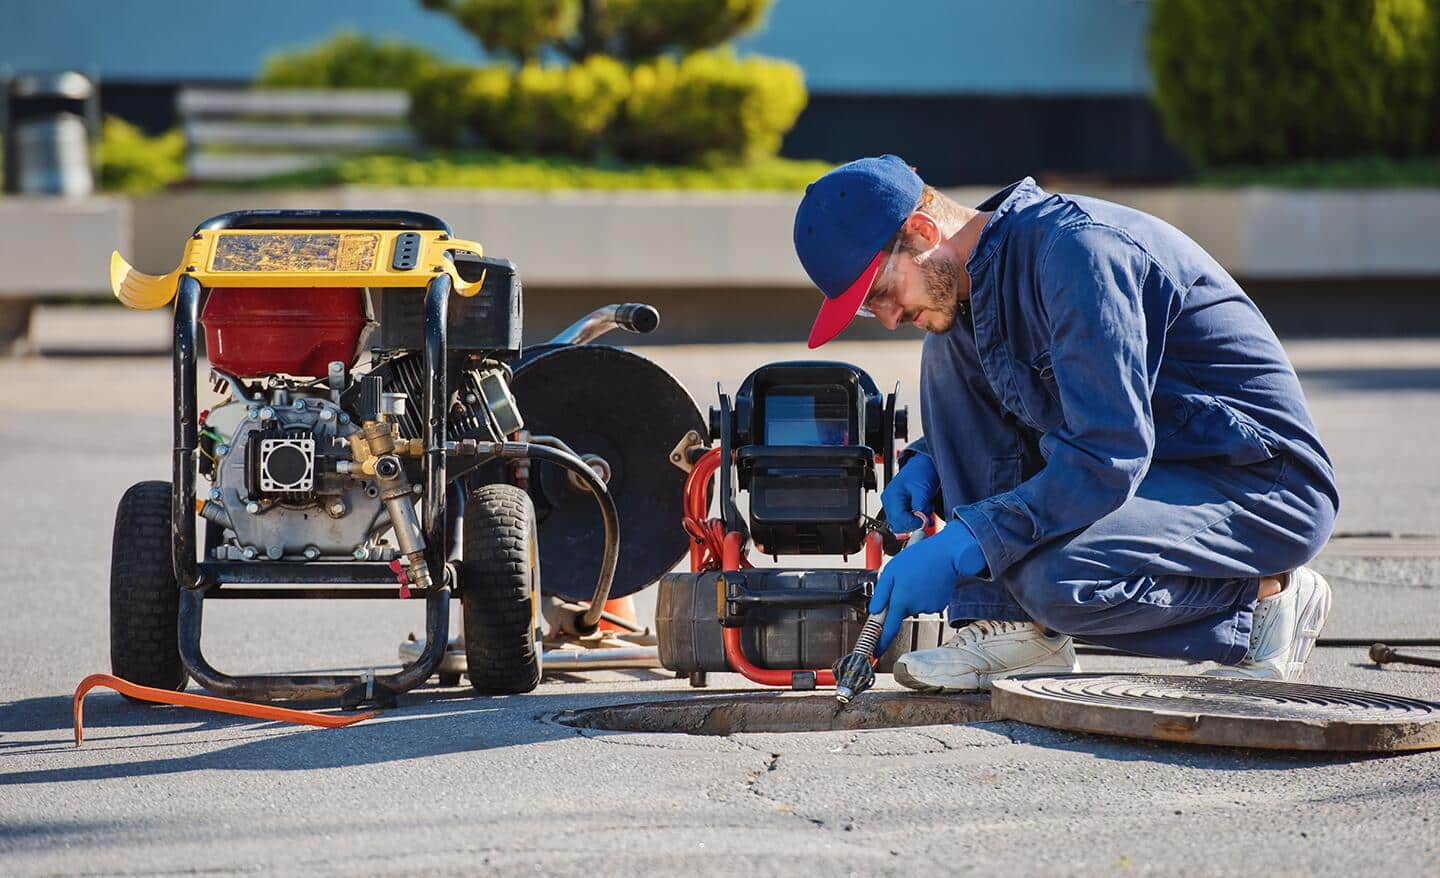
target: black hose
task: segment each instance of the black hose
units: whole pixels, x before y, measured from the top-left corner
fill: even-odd
[[[586,463],[573,454],[559,449],[533,443],[507,443],[490,443],[489,453],[505,458],[528,458],[550,462],[562,467],[577,475],[599,505],[603,524],[605,545],[600,572],[589,607],[582,612],[575,612],[566,619],[562,615],[562,625],[571,633],[582,636],[594,633],[604,613],[604,605],[608,599],[618,561],[619,541],[618,511],[605,483]]]
[[[622,628],[631,633],[640,634],[648,630],[634,621],[606,611],[602,611],[601,619]],[[565,601],[558,604],[558,609],[577,614],[583,614],[587,609],[586,605]]]

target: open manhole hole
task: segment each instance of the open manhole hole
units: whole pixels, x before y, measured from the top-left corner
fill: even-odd
[[[861,695],[842,707],[832,693],[803,695],[783,693],[761,693],[730,696],[703,696],[686,699],[634,703],[565,711],[557,715],[556,720],[572,727],[618,731],[649,732],[673,732],[701,735],[726,735],[742,732],[789,732],[872,729],[994,721],[989,695],[923,695],[910,693],[874,691]]]

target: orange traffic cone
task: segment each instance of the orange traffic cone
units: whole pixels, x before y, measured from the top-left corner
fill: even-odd
[[[625,597],[608,600],[604,607],[605,611],[610,614],[624,619],[638,625],[637,614],[633,597]],[[601,630],[626,633],[628,629],[602,618],[599,624]]]

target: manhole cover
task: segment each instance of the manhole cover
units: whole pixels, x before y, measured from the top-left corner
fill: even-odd
[[[992,700],[996,716],[1046,727],[1118,736],[1210,745],[1293,750],[1388,752],[1440,748],[1440,704],[1373,692],[1280,682],[1201,677],[1142,675],[1077,675],[996,681]]]
[[[558,722],[575,727],[621,731],[652,732],[676,732],[701,735],[726,735],[739,732],[788,732],[867,729],[993,721],[988,695],[941,696],[872,691],[855,698],[849,705],[841,707],[832,693],[808,695],[762,693],[733,696],[701,696],[688,699],[635,703],[566,711],[557,716]]]

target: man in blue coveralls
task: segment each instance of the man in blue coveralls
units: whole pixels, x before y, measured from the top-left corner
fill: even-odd
[[[899,682],[924,691],[978,690],[1007,675],[1078,671],[1072,636],[1134,653],[1217,663],[1208,673],[1282,680],[1297,679],[1325,621],[1331,598],[1327,581],[1304,565],[1318,553],[1331,533],[1338,503],[1332,466],[1319,440],[1296,376],[1273,331],[1237,283],[1189,237],[1155,217],[1098,199],[1048,193],[1027,177],[970,209],[936,192],[897,156],[881,156],[844,164],[809,186],[795,217],[794,242],[800,260],[825,297],[808,343],[814,349],[838,335],[858,313],[875,317],[891,329],[908,322],[924,329],[920,396],[924,437],[908,447],[901,468],[882,493],[882,505],[894,531],[910,531],[927,515],[940,512],[948,523],[937,535],[903,551],[883,567],[870,611],[888,608],[882,652],[908,615],[946,610],[958,630],[947,646],[908,653],[894,667]]]

